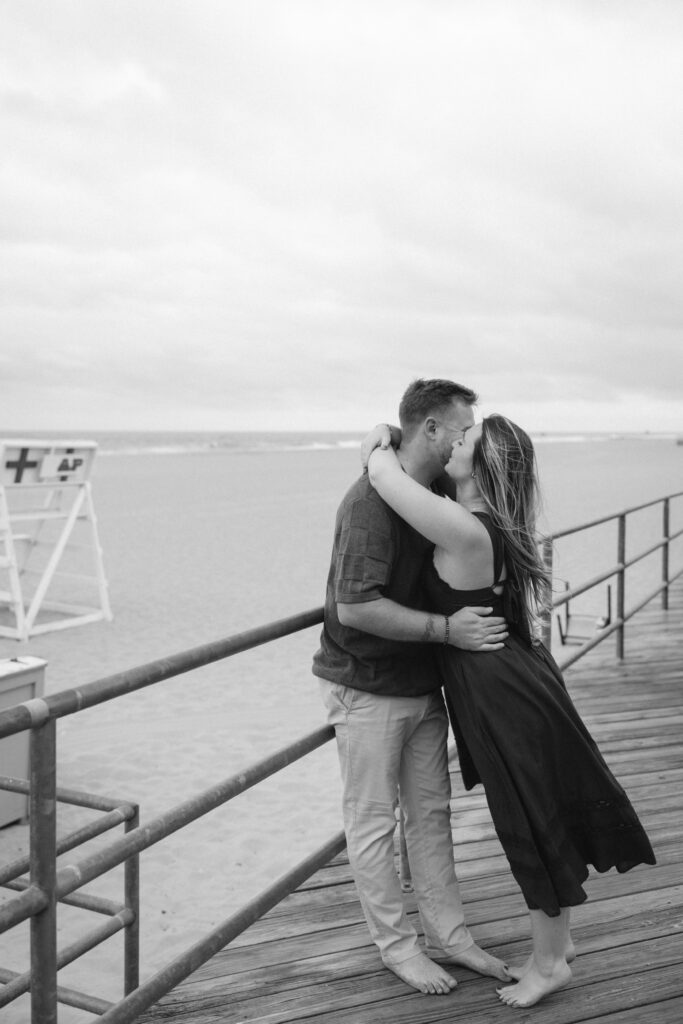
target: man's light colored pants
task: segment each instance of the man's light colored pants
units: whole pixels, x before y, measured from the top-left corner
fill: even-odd
[[[450,824],[450,782],[447,759],[447,717],[441,693],[415,698],[379,696],[320,679],[321,694],[328,713],[328,721],[335,728],[343,785],[343,812],[349,858],[370,932],[386,964],[399,964],[420,953],[417,933],[407,917],[394,860],[395,812],[399,795],[405,821],[405,835],[412,878],[426,942],[429,953],[446,955],[463,951],[474,942],[467,929],[454,866]]]

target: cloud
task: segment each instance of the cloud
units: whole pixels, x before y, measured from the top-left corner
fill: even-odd
[[[174,426],[179,415],[194,425],[300,422],[355,427],[395,403],[407,380],[424,374],[482,381],[481,391],[496,397],[519,394],[551,424],[559,402],[588,402],[586,414],[632,416],[631,405],[643,406],[642,422],[670,421],[683,388],[680,346],[683,306],[677,271],[683,256],[681,200],[683,73],[680,60],[683,11],[670,3],[504,2],[302,2],[84,2],[27,3],[7,8],[1,48],[0,125],[5,142],[0,184],[3,193],[0,369],[12,390],[5,403],[5,424],[43,417],[43,428],[68,416],[95,425]]]

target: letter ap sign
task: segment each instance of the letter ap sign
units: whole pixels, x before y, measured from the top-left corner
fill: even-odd
[[[82,441],[57,441],[15,440],[0,441],[0,481],[3,486],[40,486],[64,484],[80,484],[88,480],[97,446],[96,442]]]

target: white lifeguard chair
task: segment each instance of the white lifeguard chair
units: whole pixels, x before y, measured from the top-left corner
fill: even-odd
[[[94,441],[0,440],[0,636],[23,640],[40,633],[71,627],[112,617],[89,479],[97,447]]]

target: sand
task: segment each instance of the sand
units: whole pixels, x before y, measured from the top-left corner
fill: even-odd
[[[355,451],[97,457],[93,491],[115,620],[42,635],[24,643],[0,639],[0,659],[29,653],[47,660],[46,690],[55,692],[322,604],[335,512],[340,496],[359,470]],[[276,750],[325,722],[310,664],[319,627],[60,721],[58,728],[58,784],[138,802],[143,822]],[[341,827],[337,762],[332,743],[324,749],[142,854],[142,979],[148,977]],[[617,441],[610,445],[551,445],[540,452],[550,525],[563,526],[683,487],[680,447]],[[60,983],[112,1001],[122,995],[122,940],[118,936],[59,973]],[[28,928],[25,924],[0,937],[0,966],[23,972],[28,966]],[[101,918],[62,906],[59,913],[60,947],[94,926]],[[26,849],[27,827],[17,824],[0,830],[0,862]],[[581,538],[576,555],[594,573],[598,554],[613,560],[614,546],[599,539],[594,552]],[[89,885],[87,889],[118,900],[123,896],[120,869]],[[92,812],[60,807],[60,834],[92,818]],[[3,1024],[23,1024],[29,1019],[28,1000],[22,998],[3,1011]],[[61,1005],[60,1024],[80,1024],[95,1018]],[[637,461],[647,468],[647,486],[623,469]],[[573,558],[563,557],[560,570],[574,579]]]

